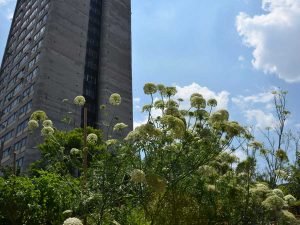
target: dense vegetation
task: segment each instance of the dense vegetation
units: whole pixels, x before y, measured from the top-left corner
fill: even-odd
[[[223,109],[217,109],[217,101],[213,99],[204,99],[200,93],[196,93],[191,96],[189,109],[181,108],[182,99],[174,99],[176,88],[149,83],[144,86],[144,93],[150,96],[150,104],[144,106],[142,110],[148,114],[148,121],[131,132],[124,138],[104,140],[101,131],[89,128],[85,131],[81,128],[65,131],[57,130],[44,112],[40,111],[33,113],[28,125],[32,132],[41,132],[45,140],[39,147],[42,154],[41,160],[33,164],[26,173],[16,174],[7,168],[3,168],[4,176],[0,178],[0,225],[74,224],[105,225],[111,224],[132,225],[194,225],[226,224],[235,225],[300,224],[293,213],[297,213],[297,201],[300,197],[300,181],[299,138],[290,132],[285,131],[286,120],[289,115],[285,105],[286,93],[282,91],[274,92],[274,102],[278,123],[275,127],[262,132],[265,139],[265,144],[255,140],[250,129],[242,126],[238,122],[229,120],[229,113]],[[124,136],[127,125],[122,122],[109,127],[114,136]],[[108,101],[116,110],[121,101],[119,94],[113,94]],[[80,107],[84,107],[85,99],[79,95],[73,102]],[[233,153],[243,150],[247,156],[245,160],[241,160]],[[72,118],[62,118],[69,125]],[[267,167],[258,169],[259,161]],[[289,160],[291,147],[294,152],[293,157]],[[100,110],[106,110],[104,105]]]

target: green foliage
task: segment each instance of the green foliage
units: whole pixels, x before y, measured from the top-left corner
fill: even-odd
[[[144,106],[143,110],[148,116],[148,121],[129,133],[125,138],[102,140],[102,131],[87,127],[86,140],[83,129],[77,128],[70,131],[59,131],[54,127],[39,147],[42,156],[41,160],[32,165],[26,177],[18,177],[7,174],[6,178],[0,178],[0,224],[55,224],[62,224],[67,217],[76,217],[90,225],[168,225],[239,224],[250,225],[275,223],[280,225],[300,223],[291,212],[297,203],[296,199],[288,192],[299,193],[299,182],[297,174],[299,167],[295,166],[290,170],[294,175],[289,184],[277,187],[276,179],[285,174],[283,170],[288,160],[286,152],[280,148],[266,149],[265,144],[255,141],[248,130],[235,121],[231,121],[229,112],[224,109],[215,109],[217,102],[214,98],[206,100],[200,93],[195,93],[190,97],[190,109],[181,107],[182,99],[175,99],[176,88],[149,83],[144,86],[144,91],[150,98],[150,103]],[[267,179],[257,173],[257,159],[256,152],[260,152],[266,160],[272,159],[278,163],[275,170],[269,171]],[[125,130],[127,125],[122,123],[110,123],[107,130],[116,133]],[[247,157],[243,162],[233,154],[235,150],[245,148]],[[117,107],[121,102],[121,97],[115,92],[110,99],[110,104]],[[41,119],[35,115],[46,115],[41,110],[32,117],[39,121]],[[43,123],[43,127],[52,127],[52,122],[48,120]],[[278,110],[287,116],[285,107],[277,106]],[[39,129],[35,122],[31,124],[34,129]],[[265,182],[258,182],[259,178]],[[85,104],[76,104],[81,107]]]
[[[62,223],[63,219],[63,212],[68,209],[72,209],[76,203],[78,194],[80,193],[78,188],[79,184],[74,178],[68,177],[62,177],[56,174],[45,172],[40,172],[39,176],[30,178],[24,177],[11,176],[7,179],[0,178],[0,220],[3,225],[9,224],[16,225],[22,224],[29,225],[50,224],[57,225]]]

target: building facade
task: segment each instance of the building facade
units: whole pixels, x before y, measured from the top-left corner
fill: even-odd
[[[1,166],[12,164],[14,152],[16,153],[16,161],[18,166],[25,167],[39,158],[39,152],[37,146],[41,141],[40,134],[28,132],[27,124],[31,113],[36,110],[41,110],[45,111],[56,127],[62,129],[67,125],[61,121],[64,115],[69,112],[73,119],[72,123],[74,127],[82,125],[82,111],[71,104],[75,96],[84,95],[87,101],[86,105],[88,109],[88,125],[98,128],[102,128],[105,121],[110,121],[113,117],[129,125],[128,130],[132,129],[132,87],[131,52],[131,4],[129,0],[18,0],[1,66],[0,81],[0,151]],[[99,105],[107,104],[109,96],[113,93],[119,93],[122,97],[122,104],[117,108],[108,107],[106,111],[99,110]],[[69,103],[62,100],[69,99]]]

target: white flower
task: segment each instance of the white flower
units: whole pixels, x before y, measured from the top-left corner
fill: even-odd
[[[55,130],[51,127],[44,127],[41,131],[41,135],[45,137],[52,135],[53,135],[54,131]]]
[[[29,120],[28,125],[29,130],[33,130],[39,127],[39,125],[37,121],[32,119],[33,120]]]
[[[142,170],[138,169],[134,169],[131,173],[131,180],[136,183],[141,183],[145,181],[145,174]]]
[[[110,96],[109,101],[109,103],[112,105],[120,105],[121,103],[121,97],[118,93],[114,93]]]
[[[272,211],[276,211],[281,210],[284,206],[284,200],[278,196],[276,195],[272,195],[267,198],[267,199],[262,202],[262,204],[267,210]]]
[[[64,221],[63,225],[83,225],[82,221],[77,218],[73,217],[74,218],[69,218]]]
[[[284,194],[283,194],[282,190],[278,189],[274,189],[273,192],[275,194],[279,197],[282,198],[284,198]]]
[[[118,123],[116,124],[115,125],[113,129],[114,131],[118,131],[126,128],[127,127],[129,126],[124,123]]]
[[[80,154],[81,151],[80,150],[76,148],[72,148],[70,151],[71,156],[72,155],[76,155]]]
[[[284,200],[290,205],[294,203],[295,201],[296,203],[296,198],[290,194],[285,196],[284,195]]]
[[[71,210],[66,210],[61,214],[66,215],[70,215],[74,212]]]
[[[93,145],[95,145],[97,142],[98,138],[96,134],[92,133],[88,135],[87,138],[87,143]]]
[[[215,192],[216,190],[216,186],[215,185],[207,184],[206,187],[207,191],[210,192]]]
[[[106,141],[106,145],[108,146],[116,144],[118,141],[117,139],[110,139]]]
[[[78,96],[74,98],[74,104],[80,106],[84,106],[84,105],[86,101],[84,97],[82,96]]]
[[[50,120],[44,120],[43,122],[43,126],[46,127],[53,127],[53,122]]]

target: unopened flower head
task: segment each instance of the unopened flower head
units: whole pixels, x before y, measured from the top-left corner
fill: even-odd
[[[112,105],[116,105],[114,106],[119,105],[121,104],[121,97],[118,93],[114,93],[110,96],[109,101],[109,103]]]
[[[43,137],[47,137],[50,136],[54,134],[54,129],[51,127],[45,127],[41,130],[41,134]]]
[[[93,145],[95,145],[97,143],[98,139],[97,135],[93,133],[92,133],[88,135],[87,138],[87,143]]]
[[[46,127],[53,127],[53,122],[50,120],[44,120],[43,122],[43,126]]]
[[[210,99],[207,101],[207,105],[212,107],[216,107],[217,105],[217,100],[215,99]]]
[[[80,106],[84,106],[86,101],[84,97],[85,96],[76,96],[74,99],[74,104]]]
[[[73,217],[74,218],[69,218],[64,221],[63,225],[83,225],[82,221],[80,219]]]
[[[205,108],[206,106],[206,101],[203,97],[195,96],[191,98],[191,106],[199,109],[200,108]]]
[[[136,183],[141,183],[145,181],[145,174],[142,170],[138,169],[134,169],[131,174],[131,180]]]
[[[40,110],[36,111],[31,114],[30,120],[43,121],[47,119],[48,118],[45,112]]]
[[[29,119],[28,126],[29,130],[33,130],[39,127],[39,125],[38,121],[31,119],[30,121]]]

